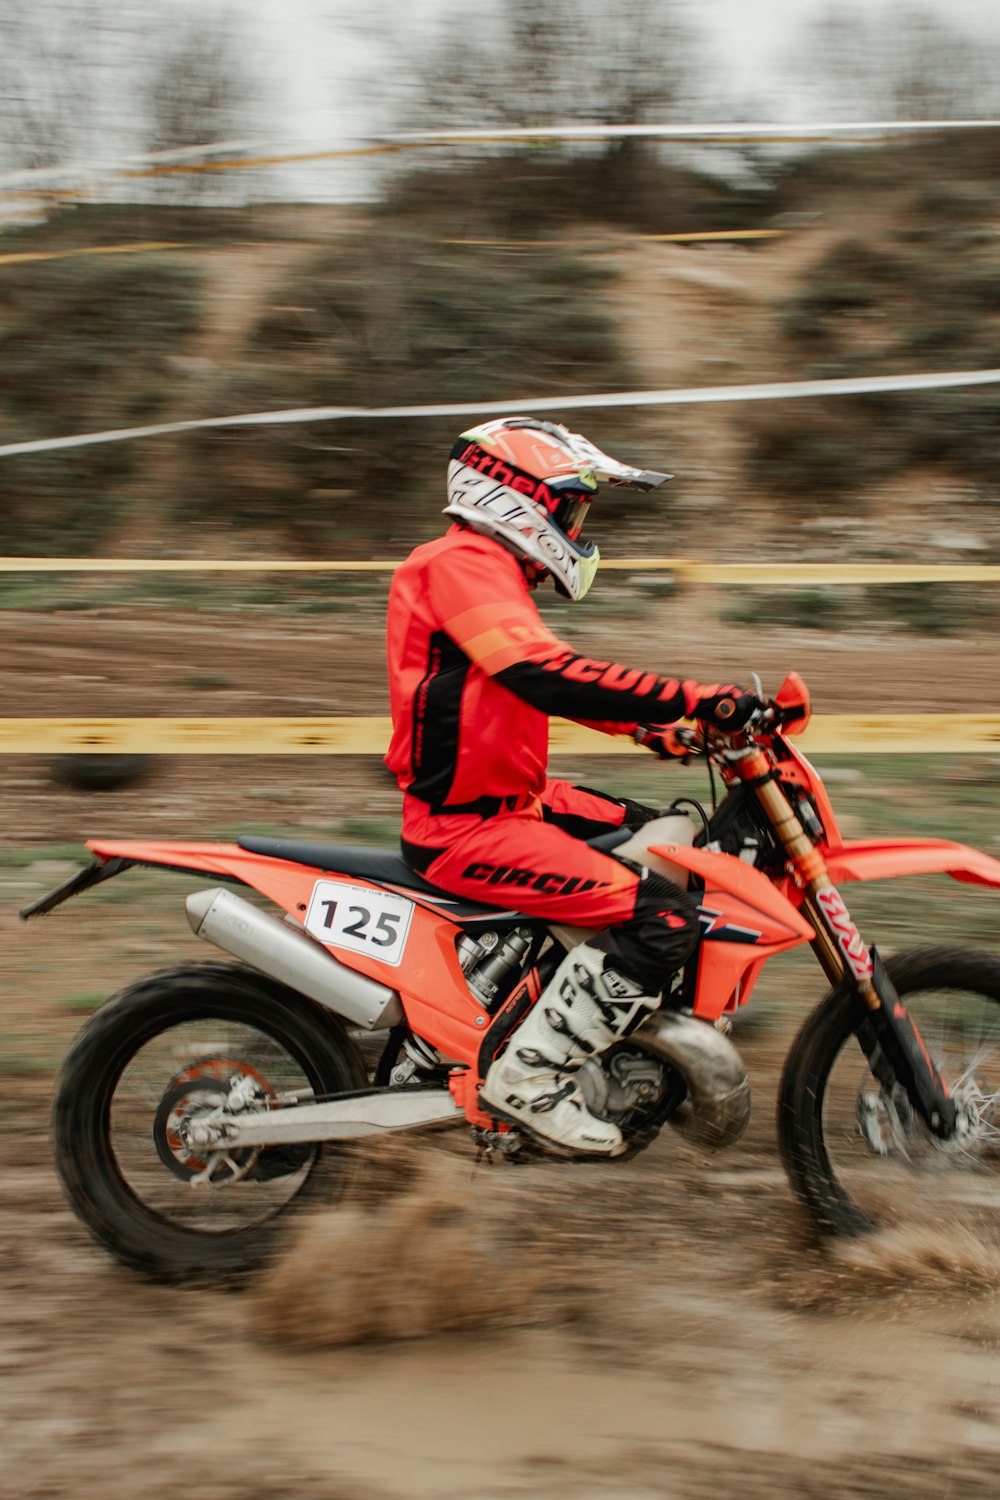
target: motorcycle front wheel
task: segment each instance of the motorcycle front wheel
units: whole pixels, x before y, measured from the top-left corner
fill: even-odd
[[[793,1189],[822,1233],[857,1236],[880,1228],[922,1226],[952,1229],[960,1225],[993,1244],[1000,1242],[1000,960],[989,954],[961,949],[922,949],[895,955],[885,967],[959,1108],[959,1128],[948,1142],[935,1139],[915,1114],[902,1090],[887,1090],[873,1076],[855,1034],[860,999],[849,982],[831,992],[805,1021],[788,1055],[779,1092],[778,1119],[781,1155]]]
[[[366,1085],[361,1055],[336,1018],[292,991],[239,964],[207,963],[185,966],[149,977],[113,998],[88,1021],[67,1056],[56,1087],[53,1113],[55,1161],[72,1208],[98,1241],[121,1262],[164,1281],[233,1275],[253,1268],[268,1255],[289,1211],[317,1191],[324,1148],[316,1143],[201,1157],[190,1143],[190,1122],[224,1105],[235,1083],[246,1091],[250,1108],[264,1108],[342,1093]],[[347,1185],[348,1165],[343,1156],[321,1174],[323,1194],[334,1197]]]

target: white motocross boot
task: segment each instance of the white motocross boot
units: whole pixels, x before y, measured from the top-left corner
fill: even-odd
[[[487,1072],[479,1094],[484,1109],[567,1151],[604,1156],[620,1155],[626,1147],[618,1127],[591,1114],[573,1073],[586,1059],[605,1050],[626,1031],[641,1012],[655,1008],[659,999],[642,993],[641,987],[615,970],[606,954],[586,943],[575,947],[565,956],[542,995]]]

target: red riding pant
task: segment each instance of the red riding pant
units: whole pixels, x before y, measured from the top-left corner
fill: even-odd
[[[617,959],[622,970],[655,994],[690,954],[698,934],[697,906],[690,896],[662,875],[590,847],[584,840],[625,825],[629,809],[619,802],[560,781],[549,781],[540,798],[505,799],[496,811],[438,813],[409,795],[404,799],[403,855],[426,879],[452,894],[571,926],[605,929],[593,942]]]

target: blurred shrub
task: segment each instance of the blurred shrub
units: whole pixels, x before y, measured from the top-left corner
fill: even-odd
[[[994,367],[1000,328],[1000,279],[997,275],[994,232],[985,237],[976,216],[999,199],[992,180],[931,181],[914,189],[907,208],[914,220],[878,230],[870,241],[847,236],[819,258],[776,310],[777,330],[787,347],[787,364],[806,378]],[[748,412],[743,420],[750,439],[749,478],[756,487],[808,511],[814,500],[849,494],[916,467],[936,466],[954,477],[994,485],[1000,464],[1000,391],[988,388],[893,395],[826,403],[804,422],[798,402]]]
[[[769,171],[776,212],[816,211],[828,215],[835,200],[884,204],[908,184],[913,184],[911,225],[915,232],[926,227],[933,234],[940,233],[942,224],[970,217],[981,222],[983,209],[974,207],[977,198],[994,206],[1000,196],[1000,142],[992,130],[921,135],[882,144],[846,145],[833,149],[824,147],[801,156],[781,159]]]
[[[864,312],[883,303],[899,274],[899,260],[871,248],[863,242],[847,239],[836,246],[819,264],[804,287],[788,299],[783,310],[782,330],[793,338],[827,337],[834,331],[836,319],[842,315]]]
[[[758,627],[777,626],[834,631],[849,628],[852,611],[842,592],[818,588],[801,590],[783,590],[773,593],[751,590],[741,592],[736,602],[720,610],[720,618],[727,622]]]
[[[287,238],[287,222],[282,205],[249,204],[241,206],[143,201],[139,202],[84,202],[53,205],[45,217],[35,222],[6,224],[2,230],[3,253],[22,250],[61,250],[101,245],[156,242],[166,245],[220,245]]]
[[[525,240],[557,232],[575,224],[661,233],[679,233],[766,225],[775,211],[773,197],[763,180],[753,185],[678,167],[669,160],[669,148],[633,139],[596,147],[544,146],[533,150],[499,151],[484,161],[481,150],[472,160],[454,165],[405,168],[388,186],[381,212],[420,229],[431,229],[441,233]]]
[[[874,402],[873,419],[878,420],[878,408],[883,408],[884,430],[898,442],[901,454],[899,467],[935,465],[953,474],[995,489],[1000,468],[1000,389],[989,386],[977,389],[945,391],[940,393],[917,393],[903,399],[897,398],[891,409],[887,400]],[[975,368],[984,364],[984,356],[977,354],[975,358],[957,359],[954,367]]]
[[[965,634],[977,623],[991,630],[997,609],[966,585],[917,584],[882,585],[861,590],[824,588],[741,591],[736,601],[721,608],[719,618],[731,623],[755,627],[779,626],[805,630],[842,631],[856,629],[871,631],[879,622],[922,635],[945,636]]]
[[[557,250],[510,253],[448,247],[416,233],[400,232],[345,243],[314,258],[262,313],[252,336],[240,374],[212,396],[213,409],[239,411],[264,407],[389,406],[443,403],[612,387],[628,378],[611,321],[600,305],[608,273]],[[412,421],[366,420],[211,431],[193,435],[188,442],[191,496],[203,490],[223,514],[241,526],[282,526],[300,546],[401,545],[423,533],[419,497],[433,484],[434,503],[423,512],[437,530],[447,454],[468,418]]]
[[[194,273],[165,258],[145,256],[140,260],[88,258],[4,267],[0,273],[0,412],[7,441],[29,440],[150,420],[169,393],[160,358],[180,344],[196,326],[198,308]],[[87,551],[96,547],[115,519],[119,504],[114,491],[132,471],[138,455],[132,444],[111,445],[18,456],[4,460],[0,513],[5,549],[13,553]]]
[[[775,497],[794,502],[796,510],[809,514],[889,474],[896,464],[895,446],[886,446],[878,432],[871,430],[861,402],[841,398],[827,403],[810,403],[810,415],[802,418],[802,402],[773,403],[768,410],[750,413],[746,421],[754,436],[746,460],[747,476],[751,485]]]
[[[923,584],[914,583],[884,586],[866,590],[866,613],[881,618],[918,634],[937,636],[959,635],[967,632],[977,617],[982,624],[982,602],[968,586]],[[988,616],[991,620],[995,611],[989,609]]]

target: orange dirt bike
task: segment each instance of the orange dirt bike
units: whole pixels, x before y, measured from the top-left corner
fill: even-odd
[[[134,866],[152,866],[251,888],[283,910],[279,918],[218,882],[187,897],[193,931],[237,960],[186,965],[144,979],[110,1001],[87,1022],[64,1063],[54,1104],[56,1162],[74,1210],[102,1244],[129,1266],[169,1279],[245,1270],[266,1256],[289,1208],[312,1195],[347,1190],[352,1141],[381,1133],[465,1123],[479,1148],[517,1161],[540,1148],[480,1109],[477,1087],[580,929],[552,928],[504,903],[517,895],[498,866],[492,906],[456,899],[418,877],[398,856],[373,848],[246,836],[235,844],[91,840],[95,862],[21,914],[31,917]],[[944,871],[961,881],[1000,887],[1000,862],[961,844],[921,839],[844,842],[820,777],[791,741],[810,716],[805,684],[791,673],[772,702],[737,733],[701,728],[701,749],[720,773],[726,795],[709,813],[692,800],[642,830],[601,835],[595,844],[681,873],[699,901],[703,940],[652,1016],[577,1073],[590,1109],[620,1125],[630,1155],[647,1147],[666,1123],[713,1148],[739,1140],[750,1114],[749,1080],[723,1019],[745,1005],[768,958],[798,944],[810,943],[832,989],[803,1024],[787,1059],[779,1097],[780,1149],[792,1186],[822,1232],[858,1235],[911,1199],[926,1215],[983,1217],[1000,1142],[1000,958],[959,948],[919,949],[883,961],[861,938],[838,887],[849,881]]]

